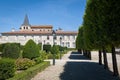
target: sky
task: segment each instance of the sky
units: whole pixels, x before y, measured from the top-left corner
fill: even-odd
[[[81,26],[83,22],[83,16],[85,11],[86,1],[87,0],[0,0],[0,33],[3,32],[8,32],[12,30],[13,27],[15,30],[19,30],[20,27],[24,20],[25,15],[27,14],[29,19],[30,24],[33,25],[52,25],[54,30],[60,28],[66,31],[78,31],[79,26]]]

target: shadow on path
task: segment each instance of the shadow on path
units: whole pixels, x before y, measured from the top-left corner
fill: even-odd
[[[80,60],[90,60],[88,58],[77,52],[72,52],[69,58],[69,59]]]
[[[61,80],[120,80],[117,78],[112,76],[112,72],[104,69],[104,67],[99,65],[98,63],[85,61],[78,61],[80,62],[72,61],[68,61],[64,67],[64,72],[59,76]],[[88,59],[84,57],[85,56],[79,55],[73,55],[74,54],[78,54],[74,52],[72,54],[71,56],[70,54],[70,59]]]

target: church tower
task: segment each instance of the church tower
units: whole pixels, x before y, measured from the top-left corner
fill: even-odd
[[[31,25],[29,23],[28,17],[26,13],[24,20],[24,21],[20,28],[21,31],[31,30]]]

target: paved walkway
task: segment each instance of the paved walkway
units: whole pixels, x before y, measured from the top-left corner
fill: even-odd
[[[42,72],[37,74],[34,78],[30,79],[33,80],[120,80],[115,77],[113,77],[111,72],[107,70],[104,69],[102,65],[101,67],[98,63],[97,64],[95,59],[95,61],[93,60],[88,60],[87,58],[80,54],[76,52],[68,52],[68,54],[65,54],[62,58],[61,60],[56,60],[56,65],[54,66],[52,65],[47,68]],[[51,61],[51,65],[52,64],[52,60],[49,61]]]

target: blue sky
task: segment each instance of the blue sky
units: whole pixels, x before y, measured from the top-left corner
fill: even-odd
[[[28,15],[29,21],[31,25],[53,25],[54,29],[61,28],[66,31],[77,31],[80,25],[82,25],[84,12],[85,11],[86,1],[87,0],[0,0],[0,32],[6,32],[11,31],[12,28],[15,28],[15,30],[19,30],[20,27],[23,22],[26,13]]]

